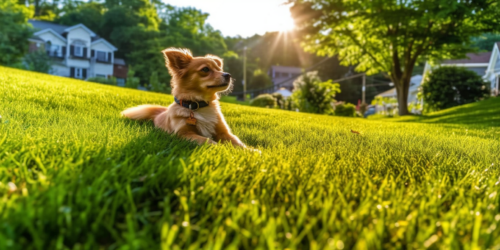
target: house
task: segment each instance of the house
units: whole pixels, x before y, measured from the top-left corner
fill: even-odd
[[[491,83],[491,91],[493,96],[498,96],[500,93],[500,42],[496,42],[494,45],[489,62],[488,61],[488,66],[485,73],[483,77],[483,79]]]
[[[437,67],[450,66],[463,67],[474,72],[490,83],[490,88],[492,92],[491,95],[498,95],[500,69],[500,65],[499,50],[500,42],[497,42],[494,47],[492,52],[472,53],[468,53],[464,59],[446,60],[437,65],[432,66],[428,63],[426,63],[424,71],[424,76],[430,73],[433,68]]]
[[[271,66],[271,67],[268,72],[268,74],[270,77],[274,85],[274,90],[277,91],[281,89],[282,88],[284,88],[290,91],[293,91],[293,83],[296,79],[298,77],[302,74],[302,69],[297,67],[279,66]]]
[[[421,84],[423,79],[422,75],[416,75],[410,78],[410,85],[408,95],[408,103],[411,103],[419,101],[417,96],[419,91],[419,88]],[[388,90],[377,95],[374,97],[391,98],[396,98],[397,100],[397,95],[396,88],[391,88],[393,89]]]
[[[33,20],[28,21],[34,27],[36,31],[33,36],[29,40],[29,51],[31,52],[40,49],[44,49],[53,60],[53,64],[51,74],[61,76],[82,79],[86,79],[92,77],[102,77],[107,78],[113,76],[118,77],[117,81],[124,81],[126,74],[126,66],[124,60],[115,58],[114,53],[118,50],[112,44],[97,35],[83,24],[79,24],[72,26],[66,26],[43,21]],[[119,69],[116,73],[114,69]]]

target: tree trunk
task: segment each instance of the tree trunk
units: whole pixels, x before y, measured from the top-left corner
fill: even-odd
[[[411,76],[406,76],[402,75],[404,76],[400,78],[402,79],[393,79],[393,81],[396,87],[397,96],[398,104],[398,112],[400,116],[408,115],[409,114],[408,109],[408,95]]]

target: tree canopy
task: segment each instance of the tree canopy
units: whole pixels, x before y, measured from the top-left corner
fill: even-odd
[[[27,22],[32,13],[26,6],[19,5],[16,0],[1,0],[0,5],[0,64],[7,65],[15,63],[23,57],[28,50],[28,45],[27,40],[31,37],[32,33],[31,27]]]
[[[329,56],[338,55],[343,65],[356,65],[356,70],[369,74],[384,73],[394,82],[397,90],[400,116],[408,114],[407,103],[409,85],[412,72],[417,62],[427,59],[434,61],[444,58],[460,58],[473,49],[470,45],[471,37],[500,29],[500,7],[497,0],[482,0],[466,1],[444,0],[291,0],[292,6],[291,11],[296,23],[303,33],[303,43],[306,50],[322,56]]]

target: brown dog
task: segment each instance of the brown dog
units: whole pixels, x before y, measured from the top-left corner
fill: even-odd
[[[180,49],[170,48],[162,51],[166,61],[166,65],[172,77],[171,83],[172,89],[172,94],[175,98],[175,102],[168,107],[153,105],[143,105],[127,109],[121,113],[124,116],[136,120],[154,120],[155,126],[169,133],[174,133],[183,138],[190,140],[195,141],[199,144],[207,143],[216,144],[216,142],[231,142],[234,146],[246,147],[236,136],[232,134],[221,112],[218,100],[219,97],[217,93],[227,90],[232,84],[231,74],[223,72],[223,63],[222,59],[216,56],[210,55],[203,57],[193,57],[190,51],[186,49]]]

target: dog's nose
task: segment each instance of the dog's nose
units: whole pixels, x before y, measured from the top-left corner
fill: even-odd
[[[231,74],[227,73],[223,73],[222,75],[226,81],[229,81],[231,78]]]

